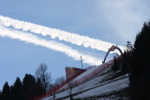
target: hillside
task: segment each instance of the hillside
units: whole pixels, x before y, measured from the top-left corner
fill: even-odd
[[[95,67],[86,71],[74,79],[70,82],[69,82],[58,90],[55,93],[48,96],[40,100],[53,100],[54,98],[57,100],[70,100],[70,94],[71,94],[74,100],[87,99],[85,100],[96,99],[94,100],[103,99],[117,99],[121,98],[122,99],[126,99],[127,97],[126,91],[128,90],[128,83],[129,85],[128,75],[126,74],[122,74],[120,71],[116,72],[115,72],[111,70],[111,66],[113,62],[114,61],[110,61],[102,65],[98,66]]]

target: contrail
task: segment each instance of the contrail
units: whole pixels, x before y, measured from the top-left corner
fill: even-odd
[[[22,29],[24,31],[29,31],[35,33],[40,34],[44,36],[48,35],[52,38],[54,39],[55,38],[59,38],[57,39],[62,40],[70,43],[75,44],[79,46],[90,47],[93,49],[95,49],[107,52],[109,48],[113,45],[116,45],[111,43],[110,43],[100,40],[88,37],[89,36],[82,36],[78,34],[74,33],[71,33],[57,29],[47,27],[35,24],[28,22],[21,21],[13,19],[8,17],[0,16],[0,24],[1,24],[8,27],[11,26],[12,26],[17,29]],[[120,46],[117,47],[120,47],[123,51],[124,49],[124,47]]]
[[[41,46],[45,47],[52,50],[58,51],[64,53],[68,56],[73,58],[75,60],[80,60],[80,58],[78,57],[83,56],[83,62],[91,65],[97,65],[101,64],[101,60],[96,58],[89,55],[84,54],[79,52],[76,50],[74,50],[70,47],[60,43],[58,43],[54,41],[50,41],[43,39],[39,38],[35,35],[30,34],[30,33],[19,31],[18,31],[11,29],[6,28],[0,25],[0,36],[3,37],[8,37],[14,39],[18,39],[18,40],[30,43]]]

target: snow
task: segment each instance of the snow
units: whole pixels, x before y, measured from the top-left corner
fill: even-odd
[[[77,77],[71,82],[75,83],[82,82],[82,83],[76,85],[76,87],[72,88],[72,93],[70,93],[76,95],[72,98],[79,98],[92,97],[101,95],[107,93],[115,91],[118,91],[124,88],[127,88],[129,83],[128,75],[127,74],[116,78],[112,80],[106,80],[113,75],[112,71],[110,71],[111,67],[109,66],[113,63],[112,62],[111,60],[110,62],[108,62],[105,68],[101,70],[99,69],[102,67],[104,67],[104,65],[99,65],[101,66],[94,67],[83,73]],[[65,85],[60,89],[60,90],[55,93],[55,99],[58,99],[66,97],[67,98],[62,100],[67,100],[68,95],[69,97],[69,93],[70,89],[66,89],[69,88],[69,83]],[[53,100],[53,96],[49,96],[49,97],[42,99],[43,100]],[[91,76],[88,80],[84,81],[82,80],[88,76],[90,76],[91,75]],[[95,76],[93,76],[90,74],[94,73]],[[99,73],[96,72],[98,69]],[[65,89],[65,91],[61,91],[64,89]],[[101,100],[103,100],[102,98]]]
[[[129,83],[128,78],[126,78],[124,79],[115,81],[109,84],[105,84],[96,88],[89,90],[91,91],[84,92],[74,97],[75,98],[80,98],[93,96],[97,96],[104,93],[110,92],[115,90],[116,91],[120,89],[128,87],[128,81]]]
[[[112,60],[106,63],[92,68],[86,71],[80,75],[76,77],[73,81],[80,84],[81,83],[87,80],[88,79],[89,79],[96,75],[101,71],[103,71],[105,67],[111,67],[108,65],[110,65],[114,62]],[[64,89],[68,88],[68,84],[67,84],[63,86],[59,91]]]

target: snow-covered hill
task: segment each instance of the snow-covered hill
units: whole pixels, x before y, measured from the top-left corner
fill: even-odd
[[[119,72],[114,72],[111,70],[111,66],[113,62],[114,61],[109,61],[108,63],[98,66],[95,67],[91,69],[86,71],[71,81],[69,82],[57,91],[54,93],[40,100],[54,100],[52,99],[59,100],[70,100],[70,95],[72,95],[74,99],[78,100],[83,99],[89,100],[92,98],[97,98],[94,100],[97,100],[101,98],[101,100],[103,99],[122,98],[126,98],[126,97],[122,95],[126,95],[126,92],[123,92],[127,90],[129,82],[127,74],[122,74],[118,71]],[[118,95],[120,96],[115,96]]]

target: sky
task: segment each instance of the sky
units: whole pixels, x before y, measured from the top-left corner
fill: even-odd
[[[2,89],[3,85],[6,81],[12,86],[17,76],[22,80],[26,73],[34,75],[36,70],[42,63],[47,64],[48,68],[48,72],[51,73],[52,78],[53,82],[57,77],[65,76],[65,66],[81,68],[80,56],[82,56],[83,62],[83,68],[86,68],[90,66],[95,65],[101,64],[102,60],[103,60],[108,48],[113,44],[120,46],[125,46],[128,40],[133,44],[137,33],[142,29],[143,23],[149,21],[150,8],[149,3],[150,5],[150,0],[84,0],[22,0],[24,1],[16,0],[0,0],[0,70],[0,89]],[[20,21],[21,24],[16,24],[17,22],[8,21],[3,24],[4,18],[8,18],[11,20]],[[109,59],[112,59],[114,54],[110,54]],[[24,22],[29,22],[30,26],[28,24],[26,27]],[[39,25],[37,29],[36,25]],[[103,42],[99,44],[99,42]]]

